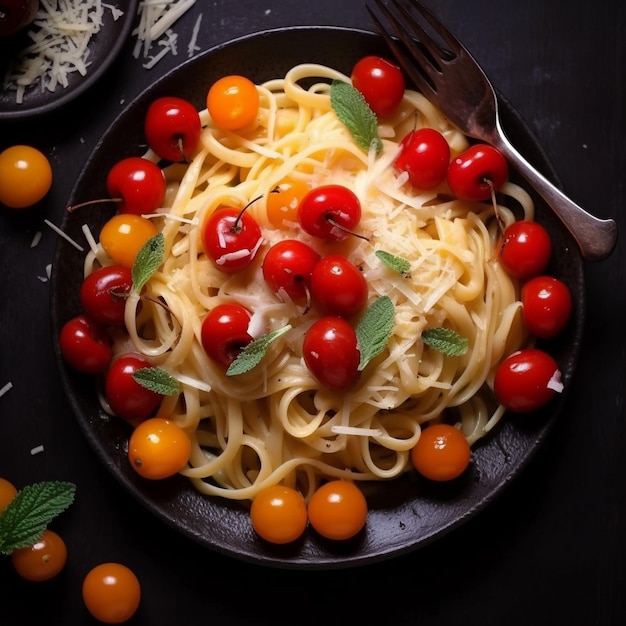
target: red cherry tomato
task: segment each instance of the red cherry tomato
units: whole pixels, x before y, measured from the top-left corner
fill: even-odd
[[[398,107],[404,95],[405,89],[405,81],[401,69],[395,64],[383,58],[371,55],[363,58],[356,63],[352,71],[351,77],[352,85],[361,93],[371,109],[378,117],[388,116]]]
[[[450,158],[450,150],[448,142],[440,132],[430,128],[421,128],[406,135],[400,144],[401,151],[394,163],[395,169],[399,172],[407,172],[410,184],[417,189],[428,190],[435,188],[445,180],[448,170]]]
[[[551,240],[549,235],[543,226],[537,222],[529,220],[521,220],[512,223],[504,231],[499,247],[499,256],[500,262],[506,271],[512,276],[521,280],[525,280],[531,277],[536,276],[543,272],[549,262],[552,250]]]
[[[259,106],[259,95],[256,85],[246,77],[238,75],[229,75],[221,78],[212,85],[207,94],[206,102],[208,112],[216,126],[228,130],[238,130],[252,123],[258,114]]]
[[[136,575],[127,566],[113,562],[108,562],[97,565],[88,572],[83,581],[82,588],[82,598],[87,609],[92,616],[100,622],[108,624],[121,624],[130,620],[138,609],[141,599],[141,585]]]
[[[278,293],[282,290],[292,299],[299,300],[306,298],[313,270],[320,258],[319,254],[307,244],[301,241],[292,239],[286,239],[280,241],[269,248],[264,259],[262,268],[264,279],[273,292]]]
[[[121,265],[102,266],[86,277],[81,285],[80,292],[80,299],[84,312],[91,318],[104,326],[124,326],[124,315],[126,299],[131,290],[133,284],[132,273],[130,269]]]
[[[284,544],[292,542],[299,538],[306,528],[308,519],[306,503],[302,495],[293,488],[282,485],[274,485],[260,491],[252,502],[250,513],[251,522],[256,533],[265,540],[275,544]]]
[[[469,465],[471,454],[470,446],[466,438],[460,430],[451,425],[445,424],[434,424],[423,429],[417,443],[411,451],[411,459],[417,471],[426,478],[436,481],[445,481],[452,480],[462,474]]]
[[[196,149],[201,131],[201,123],[198,111],[189,101],[176,97],[166,97],[159,98],[151,103],[146,114],[144,126],[145,137],[150,148],[161,158],[167,161],[174,162],[188,161]]]
[[[151,213],[162,206],[166,191],[166,183],[163,171],[154,162],[142,157],[129,157],[116,163],[108,173],[106,184],[108,194],[115,199],[121,199],[117,206],[119,213],[130,213],[138,215]]]
[[[308,368],[321,384],[331,389],[340,390],[347,389],[356,383],[359,374],[358,369],[360,359],[360,354],[358,350],[356,334],[352,326],[345,319],[335,316],[327,316],[319,319],[312,325],[306,333],[303,342],[303,357]]]
[[[208,312],[203,321],[201,328],[201,343],[208,356],[221,365],[226,368],[232,363],[243,348],[253,340],[248,331],[251,317],[251,313],[242,305],[235,303],[224,303],[217,306]]]
[[[561,388],[560,373],[557,363],[550,355],[543,351],[535,348],[527,348],[514,353],[508,357],[499,365],[494,378],[494,390],[499,402],[507,409],[513,412],[528,412],[536,410],[548,403]]]
[[[69,365],[78,371],[91,374],[103,372],[108,366],[112,357],[112,351],[110,339],[105,330],[98,324],[85,315],[81,314],[67,321],[61,329],[59,336],[59,345],[62,356]]]
[[[261,230],[254,218],[244,211],[230,207],[222,207],[214,211],[205,222],[202,231],[202,239],[205,252],[211,259],[218,269],[226,273],[236,273],[248,267],[255,257],[262,242]]]
[[[453,159],[448,167],[447,181],[452,193],[460,199],[471,201],[480,201],[490,198],[492,187],[496,193],[508,179],[508,163],[501,152],[488,144],[475,144]]]
[[[313,189],[304,196],[298,208],[298,220],[304,231],[313,236],[326,240],[344,240],[348,235],[359,223],[361,216],[361,206],[358,197],[349,189],[340,185],[325,185]]]
[[[311,293],[313,298],[326,314],[349,317],[359,312],[366,304],[368,293],[368,286],[362,272],[344,256],[336,254],[324,256],[315,266],[311,276]]]
[[[112,363],[105,377],[105,397],[113,413],[117,416],[128,421],[134,425],[152,415],[161,403],[162,396],[138,383],[133,377],[134,373],[141,368],[150,367],[150,363],[140,355],[128,354],[117,357]]]
[[[554,337],[564,329],[570,317],[572,309],[572,298],[569,288],[560,280],[551,276],[537,276],[530,279],[523,285],[521,290],[522,312],[523,320],[529,331],[537,337],[546,338]]]
[[[316,490],[309,501],[308,510],[309,520],[312,526],[319,534],[328,539],[335,540],[347,540],[358,534],[366,524],[368,511],[367,502],[362,492],[354,483],[343,480],[333,480],[324,484]]]

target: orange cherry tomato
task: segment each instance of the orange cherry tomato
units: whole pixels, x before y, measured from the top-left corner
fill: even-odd
[[[137,254],[144,244],[158,233],[158,230],[152,221],[138,215],[130,214],[116,214],[103,227],[100,234],[100,241],[105,251],[114,262],[128,268],[132,268]]]
[[[7,505],[11,502],[17,493],[17,489],[11,482],[6,479],[0,477],[0,513],[5,509]]]
[[[466,438],[460,430],[451,425],[445,424],[434,424],[423,429],[417,443],[411,451],[412,462],[419,473],[425,477],[435,481],[446,481],[451,480],[461,475],[469,464],[471,453],[470,446]]]
[[[46,156],[36,148],[26,145],[16,145],[5,149],[0,154],[0,203],[12,209],[21,209],[29,207],[40,201],[48,192],[52,184],[52,169]]]
[[[82,590],[83,601],[90,614],[99,621],[108,624],[120,624],[129,620],[135,613],[139,606],[141,598],[141,588],[139,580],[132,570],[124,565],[113,562],[107,562],[98,565],[88,572],[83,581]]]
[[[333,480],[323,485],[315,491],[309,502],[308,509],[309,520],[313,528],[323,537],[334,540],[345,540],[354,536],[365,526],[368,510],[366,500],[362,492],[354,483],[343,480]]]
[[[252,502],[250,514],[252,524],[257,534],[267,541],[277,544],[285,544],[296,540],[301,536],[307,526],[307,509],[305,501],[302,495],[294,489],[283,485],[274,485],[259,492]]]
[[[41,538],[30,547],[15,549],[11,554],[12,565],[18,574],[25,579],[38,582],[52,579],[62,571],[67,561],[67,549],[64,541],[56,532],[46,528]]]
[[[206,101],[208,111],[216,126],[228,130],[238,130],[252,123],[256,118],[259,108],[259,95],[256,85],[247,78],[239,75],[229,75],[221,78],[212,85],[208,92]]]
[[[266,203],[268,219],[273,226],[278,229],[288,229],[294,224],[298,224],[298,207],[303,197],[308,193],[309,189],[308,185],[301,181],[284,178],[267,197]]]
[[[134,430],[130,437],[128,449],[128,457],[133,468],[138,474],[147,479],[158,480],[167,478],[174,475],[184,468],[189,459],[191,451],[191,441],[185,431],[173,421],[159,417],[154,417],[141,422]]]

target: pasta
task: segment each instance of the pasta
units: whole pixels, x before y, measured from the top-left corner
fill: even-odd
[[[165,243],[165,261],[147,285],[141,308],[131,298],[126,307],[127,335],[116,337],[116,352],[139,351],[180,382],[179,393],[164,398],[159,413],[175,420],[192,438],[192,455],[183,473],[203,494],[250,501],[263,488],[279,482],[298,489],[308,499],[322,481],[333,477],[372,482],[396,478],[410,469],[409,455],[425,424],[443,420],[456,424],[472,444],[491,430],[503,414],[490,389],[496,364],[526,340],[520,318],[519,287],[501,268],[494,255],[499,226],[492,203],[470,203],[451,198],[445,187],[425,193],[411,188],[391,167],[401,139],[415,126],[428,126],[443,132],[454,156],[467,147],[467,140],[421,94],[408,90],[399,109],[378,128],[384,145],[381,154],[361,149],[333,110],[329,95],[331,79],[349,82],[349,78],[326,66],[306,64],[292,68],[284,77],[258,85],[261,104],[257,122],[242,134],[215,128],[207,111],[202,111],[203,128],[199,147],[188,165],[175,164],[167,168],[168,192],[164,208],[152,217],[160,227]],[[363,371],[356,387],[340,394],[323,388],[307,369],[302,357],[302,338],[317,314],[268,289],[261,272],[263,249],[285,237],[305,240],[322,255],[338,249],[364,272],[371,302],[383,294],[392,300],[396,318],[385,350]],[[351,237],[335,244],[313,240],[288,219],[277,228],[268,209],[268,196],[285,181],[305,183],[308,189],[324,184],[341,184],[355,192],[364,210],[358,230],[368,238]],[[201,322],[208,311],[223,302],[239,302],[254,312],[249,332],[255,337],[289,326],[289,330],[271,344],[259,366],[233,377],[207,356],[200,342]],[[254,198],[248,210],[263,228],[264,244],[249,269],[229,276],[218,269],[202,250],[201,229],[206,217],[222,205],[242,208]],[[452,358],[425,346],[420,336],[425,328],[448,326],[470,341],[467,354]],[[508,181],[500,194],[528,219],[533,218],[533,202],[523,189]],[[407,276],[393,271],[375,255],[378,249],[410,261]],[[99,245],[86,261],[85,272],[110,261]],[[514,209],[498,205],[498,218],[506,224],[514,220]]]

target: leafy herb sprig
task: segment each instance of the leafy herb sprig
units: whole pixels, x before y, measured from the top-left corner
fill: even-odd
[[[252,369],[261,362],[271,344],[282,335],[292,328],[291,324],[267,334],[266,334],[247,344],[230,365],[226,371],[226,375],[230,376],[239,375]]]
[[[383,250],[377,250],[374,255],[391,269],[404,276],[408,276],[410,272],[410,262],[406,259],[392,254]]]
[[[50,522],[73,503],[76,489],[75,485],[69,482],[51,481],[45,481],[26,486],[17,493],[0,514],[0,553],[7,555],[11,554],[14,550],[31,546],[39,540]]]
[[[132,375],[134,380],[142,386],[156,393],[166,396],[173,395],[179,391],[179,382],[172,376],[163,369],[155,367],[143,367],[136,370]]]
[[[164,237],[162,233],[158,233],[146,241],[137,254],[132,269],[133,288],[136,293],[140,293],[143,286],[147,283],[163,262],[164,256]]]
[[[357,343],[360,354],[359,372],[364,370],[368,363],[382,352],[387,343],[394,325],[395,308],[389,296],[381,296],[370,305],[359,322],[356,329]]]
[[[377,155],[381,153],[383,145],[378,132],[377,118],[359,91],[350,84],[343,81],[335,80],[331,83],[330,96],[331,105],[339,119],[351,133],[357,145],[367,151],[374,147]]]
[[[422,333],[422,338],[425,344],[447,356],[461,356],[467,353],[469,346],[469,340],[452,329],[441,327],[425,329]]]

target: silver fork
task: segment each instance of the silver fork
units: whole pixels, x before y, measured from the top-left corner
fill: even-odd
[[[439,22],[432,12],[416,0],[374,0],[387,28],[369,6],[367,8],[379,31],[399,63],[418,89],[443,112],[450,121],[469,137],[486,142],[498,148],[552,209],[575,239],[584,258],[591,261],[603,260],[611,254],[617,242],[617,226],[614,220],[596,218],[571,200],[529,163],[508,140],[501,126],[498,109],[498,102],[494,89],[483,71],[469,52],[444,25]],[[445,46],[434,40],[436,35]]]

